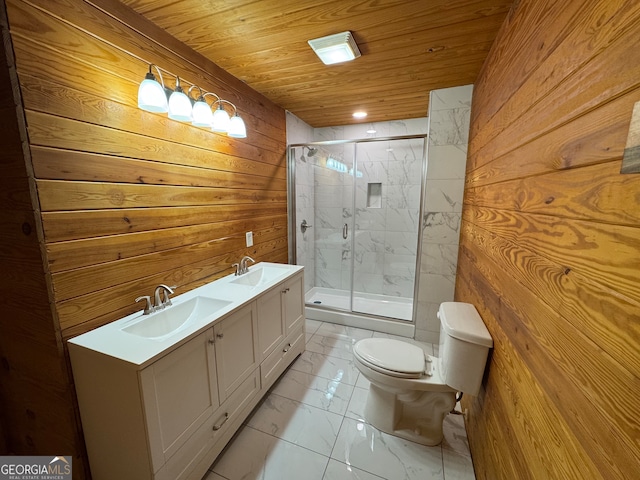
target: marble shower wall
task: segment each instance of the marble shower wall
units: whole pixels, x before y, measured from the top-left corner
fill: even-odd
[[[438,343],[440,325],[436,315],[441,302],[453,301],[456,271],[466,164],[471,102],[473,85],[431,91],[430,95],[426,193],[424,200],[422,224],[422,248],[415,339],[423,341]]]
[[[413,298],[419,222],[419,207],[423,150],[422,139],[415,140],[368,142],[355,144],[355,154],[357,158],[355,213],[352,201],[353,176],[348,173],[326,172],[316,175],[316,216],[326,220],[326,224],[335,230],[317,231],[316,285],[331,288],[350,290],[350,267],[352,255],[354,256],[354,291],[408,298]],[[315,129],[315,141],[370,138],[426,133],[427,118]],[[328,147],[336,157],[351,168],[354,154],[354,144]],[[351,237],[341,242],[341,226],[345,223],[351,224],[355,214],[355,221],[355,249],[355,253],[351,251]],[[368,204],[369,184],[379,184],[381,188],[380,203]],[[337,217],[337,204],[341,200],[342,220],[341,225],[333,225]],[[327,189],[334,189],[329,197],[320,193]],[[368,129],[376,129],[376,134],[366,134]],[[337,241],[329,241],[337,236]],[[340,182],[342,189],[337,191]]]

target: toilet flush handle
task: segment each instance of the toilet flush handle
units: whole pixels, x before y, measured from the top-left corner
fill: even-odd
[[[433,374],[433,364],[432,359],[428,356],[425,355],[425,363],[426,363],[424,372],[426,376],[432,376]]]

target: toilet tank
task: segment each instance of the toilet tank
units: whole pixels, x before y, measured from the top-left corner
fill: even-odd
[[[476,309],[472,304],[457,302],[445,302],[440,305],[438,313],[441,327],[440,331],[439,364],[442,377],[447,385],[457,390],[474,396],[478,394],[485,367],[488,351],[494,344],[488,331]]]

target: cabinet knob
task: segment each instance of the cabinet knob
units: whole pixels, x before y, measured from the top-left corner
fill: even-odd
[[[287,288],[283,290],[282,289],[281,293],[286,294],[290,289],[291,288]]]
[[[224,337],[223,333],[219,333],[215,335],[217,336],[216,337],[220,339],[222,339]]]
[[[292,346],[291,342],[290,344],[289,342],[288,344],[283,350],[284,353],[288,352],[289,350]]]
[[[208,339],[208,343],[212,345],[215,344],[215,340],[211,338],[212,339]]]

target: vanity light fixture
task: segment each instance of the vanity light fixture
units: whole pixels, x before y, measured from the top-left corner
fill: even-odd
[[[229,128],[228,132],[228,136],[236,138],[246,138],[246,127],[243,120],[236,112],[234,116],[230,120]]]
[[[218,103],[218,107],[213,114],[212,127],[212,131],[217,132],[228,132],[230,121],[229,115],[224,108],[222,104],[223,100],[219,100],[213,104]]]
[[[204,98],[208,95],[212,95],[219,99],[216,95],[209,92],[203,93],[201,89],[196,85],[192,85],[187,92],[188,97],[192,89],[196,88],[199,90],[200,94],[193,104],[192,111],[192,125],[199,127],[211,127],[213,122],[213,114],[211,108]]]
[[[223,99],[220,99],[213,103],[218,103],[218,108],[213,115],[212,131],[227,131],[228,136],[236,138],[246,138],[246,127],[242,118],[238,115],[236,106],[233,103]],[[224,108],[223,104],[229,104],[234,110],[233,118],[232,116],[231,118]]]
[[[309,40],[308,43],[324,64],[329,65],[353,60],[361,55],[358,47],[350,31],[346,31],[341,33],[331,35],[315,39]]]
[[[184,92],[180,84],[180,79],[176,75],[176,83],[174,91],[171,94],[169,98],[169,106],[168,115],[171,119],[183,122],[192,121],[192,107],[190,99]]]
[[[157,66],[150,64],[149,66],[149,70],[144,79],[140,84],[138,92],[138,107],[144,110],[156,113],[166,113],[168,110],[168,104],[167,97],[161,73]],[[155,67],[162,83],[158,83],[152,71],[152,67]]]
[[[245,123],[239,115],[236,106],[232,103],[211,92],[204,92],[198,85],[191,85],[186,94],[181,85],[180,78],[176,76],[175,90],[165,87],[160,69],[155,64],[149,64],[149,71],[141,83],[138,90],[138,108],[155,113],[168,113],[169,118],[183,122],[191,122],[193,126],[209,128],[214,132],[225,133],[232,138],[247,138]],[[233,109],[233,118],[225,109],[223,104],[229,104]],[[217,98],[210,106],[205,99],[210,95]],[[199,94],[195,99],[190,96],[192,89],[197,89]],[[155,67],[160,78],[160,84],[151,70]],[[212,109],[217,103],[218,107],[213,112]]]

